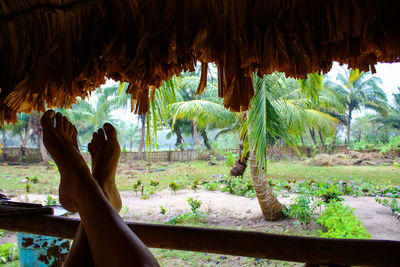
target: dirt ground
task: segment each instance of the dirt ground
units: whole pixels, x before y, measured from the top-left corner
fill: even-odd
[[[215,192],[200,190],[196,192],[192,190],[180,190],[175,193],[168,190],[164,190],[151,196],[150,199],[142,199],[131,191],[124,191],[120,193],[123,201],[123,207],[121,214],[124,219],[130,221],[134,221],[156,223],[167,221],[171,215],[185,212],[191,210],[186,200],[190,197],[200,200],[202,203],[200,210],[206,214],[206,220],[204,224],[219,227],[268,232],[294,234],[299,231],[296,227],[293,219],[286,219],[274,222],[270,222],[263,219],[256,197],[252,199],[233,195],[221,192]],[[373,239],[400,240],[400,221],[394,217],[389,209],[375,202],[374,198],[370,197],[356,197],[345,196],[345,204],[355,209],[355,214],[361,221],[371,235]],[[6,236],[0,239],[0,243],[12,242],[16,242],[15,234],[6,232]],[[46,195],[36,195],[32,194],[28,196],[30,202],[44,202]],[[291,197],[279,197],[279,201],[284,204],[289,204]],[[20,201],[26,201],[24,194],[13,198],[13,200]],[[312,231],[319,227],[315,224],[311,224],[306,230]],[[161,214],[161,205],[166,209],[166,214]]]

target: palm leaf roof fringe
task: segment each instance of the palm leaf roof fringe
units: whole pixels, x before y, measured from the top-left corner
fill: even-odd
[[[250,1],[232,0],[217,1],[213,0],[115,0],[1,0],[0,5],[0,123],[16,120],[16,112],[44,111],[45,106],[70,106],[77,96],[85,97],[87,93],[105,82],[105,77],[130,83],[128,90],[136,104],[136,112],[142,114],[149,109],[149,87],[158,87],[167,79],[184,71],[193,71],[197,60],[203,63],[199,92],[204,90],[208,62],[215,62],[218,67],[219,95],[224,98],[224,105],[235,111],[247,109],[254,93],[252,72],[257,71],[260,76],[277,70],[294,77],[304,77],[307,73],[330,70],[333,59],[367,71],[376,62],[399,62],[400,50],[400,29],[397,25],[400,1],[394,0],[254,0]]]

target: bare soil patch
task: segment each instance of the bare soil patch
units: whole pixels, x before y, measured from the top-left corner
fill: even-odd
[[[314,223],[310,224],[306,229],[300,229],[294,223],[295,219],[285,219],[273,222],[267,221],[263,218],[256,198],[247,198],[233,195],[217,191],[210,191],[200,190],[196,192],[192,190],[180,190],[175,193],[168,190],[164,190],[151,196],[150,199],[143,199],[138,195],[131,191],[122,191],[121,195],[123,203],[123,208],[121,215],[125,220],[152,223],[162,223],[168,220],[171,215],[190,211],[190,207],[187,202],[188,197],[192,197],[202,202],[200,209],[206,216],[204,226],[229,228],[296,235],[305,235],[316,230],[320,227]],[[400,221],[394,217],[390,209],[376,203],[373,197],[356,197],[345,196],[345,204],[355,209],[355,213],[371,235],[373,239],[400,240]],[[40,202],[45,203],[45,199],[48,195],[40,195],[30,194],[28,197],[30,202]],[[284,204],[290,204],[291,197],[279,197],[279,201]],[[20,201],[26,201],[26,195],[14,196],[13,200]],[[12,233],[6,238],[1,239],[0,243],[12,242]],[[166,214],[161,214],[161,205],[167,210]]]

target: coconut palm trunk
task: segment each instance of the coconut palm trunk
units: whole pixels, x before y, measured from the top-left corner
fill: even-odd
[[[243,145],[241,142],[240,147],[240,151],[239,155],[236,160],[235,163],[230,172],[230,176],[238,177],[239,176],[243,176],[244,173],[247,167],[249,155],[249,153],[246,153],[242,160],[243,150]]]
[[[258,201],[262,212],[265,219],[270,220],[277,220],[283,216],[282,211],[283,206],[277,199],[273,192],[271,187],[266,178],[266,174],[265,170],[259,171],[258,165],[256,159],[256,154],[254,150],[250,157],[250,167],[253,184]]]
[[[198,129],[196,121],[193,119],[192,121],[193,133],[195,140],[197,149],[198,148],[200,147],[200,142],[198,134]]]
[[[43,162],[43,163],[48,164],[50,160],[49,156],[48,156],[46,148],[44,147],[43,140],[43,132],[41,129],[38,134],[38,143],[40,152]]]
[[[144,149],[145,142],[146,130],[146,115],[139,115],[140,117],[141,122],[142,126],[141,131],[141,138],[138,151],[133,160],[137,160],[141,159],[143,149]]]

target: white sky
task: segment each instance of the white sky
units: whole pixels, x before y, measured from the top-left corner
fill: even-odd
[[[397,88],[400,87],[400,63],[379,63],[375,65],[376,71],[376,75],[382,79],[382,88],[385,92],[387,96],[390,103],[393,104],[393,98],[392,94],[399,92]],[[331,71],[327,75],[336,75],[336,73],[340,72],[341,68],[338,62],[334,62]]]

